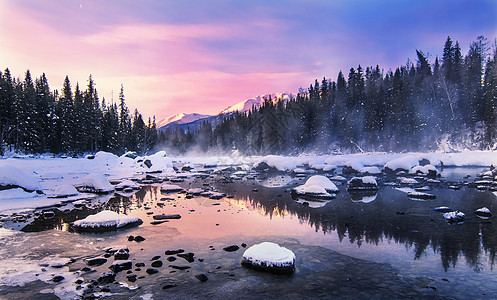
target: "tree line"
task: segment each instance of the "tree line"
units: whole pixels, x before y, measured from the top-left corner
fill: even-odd
[[[94,153],[101,150],[119,154],[128,151],[146,152],[154,147],[157,141],[157,132],[155,122],[155,118],[145,123],[141,114],[136,109],[132,115],[126,105],[123,86],[121,86],[118,103],[106,103],[105,98],[100,101],[94,80],[90,74],[86,88],[82,90],[77,82],[73,92],[68,76],[66,76],[61,91],[51,91],[45,74],[33,80],[30,71],[26,71],[24,80],[13,78],[10,72],[7,68],[0,76],[0,154],[2,155],[7,151],[14,151],[20,153],[41,153],[50,152],[56,154],[80,155],[86,153]]]
[[[448,37],[443,48],[443,54],[430,63],[428,55],[416,49],[417,62],[408,61],[405,65],[386,71],[377,66],[350,68],[347,79],[341,70],[334,82],[324,77],[321,81],[316,80],[305,90],[301,88],[296,98],[285,102],[267,98],[261,108],[254,108],[248,112],[228,115],[218,124],[205,123],[195,130],[160,132],[160,144],[180,152],[196,149],[217,151],[235,149],[245,154],[296,154],[304,152],[327,153],[340,151],[345,152],[372,151],[431,151],[440,149],[450,151],[461,149],[495,149],[497,132],[496,121],[497,87],[497,50],[494,43],[491,48],[486,38],[479,36],[470,46],[466,55],[462,54],[460,44]]]

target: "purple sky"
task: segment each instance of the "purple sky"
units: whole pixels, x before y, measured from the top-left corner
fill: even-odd
[[[464,55],[470,43],[480,34],[492,41],[497,37],[497,1],[459,0],[436,1],[411,0],[359,0],[337,1],[313,0],[290,1],[166,0],[79,0],[0,0],[0,69],[9,68],[13,75],[23,78],[27,68],[37,77],[45,72],[53,89],[60,89],[66,74],[72,83],[86,86],[89,74],[93,74],[100,97],[110,102],[113,93],[116,101],[121,82],[124,86],[127,104],[132,109],[137,108],[146,117],[154,115],[160,119],[179,112],[214,114],[228,106],[260,94],[279,92],[297,92],[299,87],[308,87],[317,77],[320,81],[324,76],[335,80],[339,69],[347,75],[350,67],[378,65],[386,70],[405,64],[408,58],[415,61],[415,49],[431,54],[430,61],[440,54],[447,36],[460,41]]]

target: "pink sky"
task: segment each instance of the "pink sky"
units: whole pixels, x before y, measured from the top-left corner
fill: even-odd
[[[233,104],[260,94],[280,92],[296,92],[299,87],[307,87],[317,78],[335,78],[341,68],[346,75],[350,66],[379,64],[386,69],[402,64],[419,49],[440,52],[446,37],[450,35],[464,46],[481,33],[493,39],[495,35],[495,22],[483,20],[481,27],[471,28],[462,24],[437,24],[436,29],[423,25],[405,28],[402,35],[385,38],[386,30],[379,20],[393,21],[402,16],[396,9],[408,15],[401,7],[389,6],[393,10],[375,20],[368,20],[368,12],[331,1],[328,5],[318,1],[275,1],[267,5],[263,2],[228,4],[224,1],[203,2],[199,0],[177,2],[171,1],[68,1],[0,0],[0,69],[9,68],[14,76],[22,78],[28,68],[36,78],[45,72],[53,89],[60,89],[64,78],[67,74],[74,88],[77,81],[84,88],[90,73],[94,79],[100,96],[110,102],[113,93],[115,101],[123,83],[127,104],[132,109],[137,108],[146,117],[154,115],[160,119],[179,112],[214,114]],[[427,22],[445,22],[438,16],[423,16]],[[347,15],[357,13],[357,24]],[[398,25],[393,25],[390,34],[397,34]],[[495,17],[496,10],[493,4],[489,18]],[[416,14],[416,5],[408,13]],[[489,11],[482,6],[482,11]]]

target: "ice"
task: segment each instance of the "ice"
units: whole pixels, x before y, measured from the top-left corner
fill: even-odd
[[[275,243],[269,242],[262,242],[264,243],[257,244],[250,247],[245,251],[243,255],[243,259],[249,262],[254,265],[272,267],[293,267],[295,263],[296,258],[294,253],[290,250]]]
[[[141,222],[138,217],[133,217],[117,213],[112,211],[104,210],[94,215],[90,215],[84,219],[75,221],[74,226],[82,228],[109,228],[114,227],[119,228],[125,226],[129,224]]]
[[[0,167],[0,186],[16,186],[28,191],[41,191],[42,189],[38,179],[34,175],[28,174],[15,167],[8,165],[2,164]]]

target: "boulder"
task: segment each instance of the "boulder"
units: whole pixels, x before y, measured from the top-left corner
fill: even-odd
[[[250,247],[244,252],[241,264],[246,267],[253,268],[257,270],[275,273],[293,273],[295,269],[295,262],[296,258],[294,253],[288,249],[271,242],[262,242],[264,243],[257,244]]]

